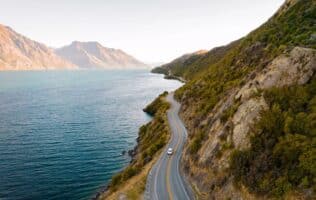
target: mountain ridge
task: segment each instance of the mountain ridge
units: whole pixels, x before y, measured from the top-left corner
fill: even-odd
[[[230,43],[226,45],[214,48],[210,50],[200,50],[192,53],[188,53],[181,56],[175,59],[170,62],[160,66],[152,69],[151,72],[156,73],[161,73],[165,75],[165,78],[171,78],[183,80],[189,80],[196,76],[204,72],[208,67],[210,65],[221,59],[228,51],[236,46],[241,42],[238,40]]]
[[[59,69],[77,69],[77,66],[67,61],[56,55],[52,49],[48,47],[43,44],[30,39],[16,32],[12,28],[0,24],[0,70],[36,70]]]
[[[46,46],[46,45],[35,41],[21,34],[16,32],[12,28],[0,24],[0,70],[62,70],[69,69],[67,70],[88,69],[149,69],[149,66],[136,59],[130,55],[119,49],[109,48],[103,46],[98,42],[95,41],[91,42],[86,42],[74,41],[69,45],[59,48],[54,49]]]
[[[65,59],[69,60],[80,67],[86,69],[94,68],[99,69],[135,69],[148,68],[148,66],[129,55],[123,51],[119,49],[109,48],[103,46],[98,42],[94,41],[84,42],[77,41],[73,41],[70,45],[67,45],[63,47],[55,49],[56,54],[57,54]]]

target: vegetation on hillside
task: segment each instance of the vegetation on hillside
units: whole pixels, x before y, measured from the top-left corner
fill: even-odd
[[[158,98],[157,98],[143,109],[143,111],[149,114],[149,115],[153,116],[161,109],[165,109],[162,107],[168,107],[168,104],[166,102],[162,101],[162,98],[167,96],[168,92],[166,91],[161,94],[160,94]]]
[[[316,77],[308,84],[301,86],[293,86],[281,88],[273,88],[266,91],[260,91],[267,102],[269,108],[261,113],[261,117],[252,128],[252,135],[249,149],[236,151],[231,143],[226,145],[232,153],[227,174],[211,174],[207,167],[211,168],[214,163],[209,162],[209,165],[199,166],[196,161],[200,150],[208,136],[209,121],[204,120],[211,114],[214,107],[232,91],[240,88],[252,77],[253,73],[261,71],[277,56],[288,53],[296,46],[316,49],[316,2],[312,0],[299,0],[293,5],[285,5],[282,11],[273,16],[269,21],[245,37],[226,46],[221,47],[202,54],[193,54],[181,60],[176,60],[171,63],[155,69],[154,72],[163,73],[169,76],[181,77],[188,81],[185,85],[176,91],[175,96],[183,105],[181,112],[192,125],[188,143],[187,152],[189,160],[185,165],[188,170],[194,169],[202,174],[197,174],[202,182],[212,183],[204,180],[216,175],[222,178],[207,187],[207,191],[215,191],[216,187],[220,187],[229,179],[228,174],[232,175],[237,185],[242,184],[249,191],[259,195],[266,195],[279,198],[292,191],[299,190],[311,191],[316,189],[316,127]],[[169,130],[167,122],[166,112],[169,106],[164,100],[165,93],[148,106],[144,110],[154,117],[152,121],[140,128],[137,148],[135,150],[136,154],[128,167],[120,173],[114,176],[110,184],[109,191],[115,191],[128,179],[140,173],[144,166],[154,158],[162,147],[167,143],[169,136]],[[220,122],[225,122],[234,115],[241,102],[236,101],[230,108],[226,109],[220,117]],[[191,170],[191,176],[195,175]]]
[[[178,62],[178,58],[172,62],[153,69],[153,72],[167,74],[169,72],[173,75],[189,80],[200,79],[205,73],[210,74],[217,74],[224,73],[226,67],[229,67],[233,70],[242,67],[248,67],[252,68],[259,64],[262,66],[281,53],[289,50],[296,46],[302,46],[312,48],[316,48],[316,36],[315,19],[316,11],[315,5],[316,3],[311,0],[301,0],[285,12],[282,13],[273,17],[259,28],[249,34],[249,35],[226,46],[215,48],[204,54],[193,54],[183,62]],[[245,68],[243,72],[237,72],[242,76],[248,72]],[[219,72],[212,70],[212,68],[219,68]],[[229,79],[235,79],[241,76],[236,76]],[[214,76],[208,78],[210,79],[216,77]]]
[[[189,54],[183,56],[171,62],[160,67],[155,68],[151,71],[154,73],[159,73],[164,74],[168,77],[180,77],[186,80],[191,80],[202,75],[207,68],[218,61],[231,49],[238,45],[240,41],[238,40],[228,45],[220,47],[215,48],[207,52],[201,52]]]
[[[139,132],[139,136],[137,140],[137,145],[135,149],[135,155],[132,160],[130,165],[126,167],[123,171],[115,175],[112,179],[109,186],[109,192],[113,192],[115,191],[130,178],[141,172],[145,165],[150,162],[161,148],[165,146],[168,141],[170,134],[167,118],[166,112],[169,108],[169,103],[166,102],[165,99],[167,92],[165,92],[154,100],[150,105],[146,107],[146,111],[153,115],[153,119],[148,123],[140,128]]]
[[[316,189],[316,95],[316,77],[310,83],[304,86],[296,86],[281,88],[274,88],[264,92],[265,99],[267,100],[270,108],[262,113],[260,120],[254,126],[254,134],[251,140],[251,148],[243,151],[235,151],[231,160],[231,170],[236,182],[244,183],[251,191],[263,194],[268,194],[274,196],[281,196],[290,190],[299,188],[303,189],[313,187]]]
[[[289,3],[284,5],[282,10],[260,27],[243,38],[229,45],[219,54],[215,56],[210,52],[187,59],[184,64],[174,64],[165,65],[156,70],[165,73],[171,73],[189,80],[185,85],[176,91],[175,96],[182,104],[182,113],[186,121],[190,123],[191,133],[189,137],[188,151],[189,163],[195,170],[206,167],[197,165],[195,159],[208,135],[210,122],[205,120],[211,114],[214,107],[232,91],[241,87],[252,77],[254,73],[262,71],[273,59],[282,54],[286,54],[297,46],[316,49],[316,0],[297,0],[293,5]],[[236,183],[241,183],[252,192],[259,194],[267,194],[271,196],[280,197],[290,191],[295,190],[315,187],[316,158],[315,127],[316,122],[315,103],[316,82],[314,77],[312,82],[307,85],[271,89],[262,93],[269,105],[269,109],[261,113],[262,117],[253,128],[254,135],[251,140],[251,148],[243,151],[235,151],[232,156],[230,172],[235,178]],[[223,123],[236,112],[240,102],[235,102],[232,107],[226,110],[220,119]]]
[[[199,104],[196,109],[196,115],[200,118],[211,111],[211,110],[223,95],[230,89],[243,83],[243,80],[247,78],[247,74],[256,69],[262,69],[274,58],[282,53],[291,49],[296,46],[316,48],[316,39],[312,39],[316,31],[315,27],[316,11],[316,2],[311,0],[301,0],[281,15],[271,19],[258,29],[254,31],[244,38],[233,48],[229,49],[226,53],[219,61],[209,65],[204,74],[196,77],[193,80],[176,91],[176,97],[180,100],[183,96],[190,97],[186,99],[199,99]],[[194,63],[190,64],[199,66],[199,63]]]

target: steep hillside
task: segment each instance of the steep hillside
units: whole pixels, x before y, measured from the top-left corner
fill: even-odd
[[[185,122],[189,131],[189,140],[182,161],[183,170],[201,199],[258,199],[273,198],[296,199],[315,199],[316,171],[316,143],[315,102],[316,38],[316,2],[312,0],[288,0],[273,17],[260,27],[245,37],[229,45],[218,56],[213,56],[215,48],[206,54],[191,57],[181,64],[170,63],[158,69],[169,75],[181,76],[189,81],[181,88],[176,91],[176,97],[182,104],[180,115]]]
[[[132,160],[129,166],[113,177],[106,191],[99,194],[95,199],[142,199],[142,194],[145,188],[147,175],[150,169],[153,165],[162,149],[167,143],[170,137],[170,132],[167,117],[167,111],[170,105],[165,99],[168,93],[164,92],[143,110],[154,117],[151,121],[139,129],[139,136],[137,139],[137,146],[131,151],[128,153],[132,156]]]
[[[56,55],[53,50],[40,43],[31,40],[17,33],[10,28],[2,25],[0,25],[0,70],[32,70],[55,69],[74,69],[78,67],[71,63]]]
[[[203,50],[195,52],[190,54],[186,54],[170,62],[159,67],[154,68],[152,71],[154,73],[160,73],[165,74],[165,78],[180,78],[184,80],[190,80],[196,77],[201,76],[209,66],[221,59],[229,50],[238,45],[240,41],[236,41],[229,44],[230,45],[215,48],[209,51]]]
[[[203,57],[203,53],[204,54],[208,52],[205,50],[201,50],[196,52],[182,55],[181,57],[177,58],[169,63],[162,65],[159,67],[154,68],[151,72],[154,73],[160,73],[165,74],[165,78],[168,78],[185,77],[183,73],[183,68],[186,68],[186,64],[187,65],[193,61]]]
[[[102,45],[97,42],[81,42],[75,41],[69,45],[55,50],[58,55],[72,62],[77,65],[81,68],[85,68],[87,69],[91,68],[108,69],[120,69],[143,68],[147,68],[148,66],[132,57],[121,50],[103,47]]]

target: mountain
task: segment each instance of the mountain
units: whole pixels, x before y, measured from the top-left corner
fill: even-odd
[[[165,78],[174,78],[182,80],[187,80],[191,79],[198,74],[203,73],[204,70],[208,68],[208,66],[212,64],[220,59],[224,56],[226,52],[238,44],[240,40],[233,42],[227,46],[217,47],[209,51],[205,50],[202,50],[195,52],[183,55],[180,57],[175,59],[169,63],[163,65],[155,68],[151,71],[154,73],[160,73],[165,74]]]
[[[287,0],[277,13],[264,24],[241,39],[227,46],[220,47],[221,53],[217,54],[212,50],[200,57],[190,56],[183,64],[177,65],[173,62],[154,70],[155,71],[168,69],[162,73],[170,75],[179,76],[188,80],[184,86],[177,90],[175,95],[182,105],[180,114],[189,131],[189,140],[182,161],[183,171],[196,190],[201,199],[268,199],[272,198],[295,199],[315,199],[316,171],[316,111],[315,107],[316,93],[316,27],[315,23],[316,15],[316,0]]]
[[[54,50],[42,44],[32,40],[16,32],[9,27],[0,25],[0,70],[35,70],[68,69],[76,69],[80,68],[89,69],[95,68],[104,69],[139,69],[148,68],[148,66],[122,51],[122,50],[110,48],[106,48],[96,42],[80,42],[76,41],[67,46]]]
[[[69,62],[55,54],[53,50],[40,43],[31,40],[24,36],[17,33],[10,28],[2,25],[0,25],[0,70],[35,70],[58,69],[73,69],[77,68],[75,65]]]
[[[69,60],[73,63],[77,65],[81,68],[89,69],[93,68],[104,69],[118,69],[147,68],[148,66],[132,57],[121,50],[117,49],[103,47],[102,45],[97,42],[84,42],[74,41],[69,45],[55,50],[56,54],[57,54],[65,59]]]
[[[160,72],[170,76],[179,77],[186,80],[185,84],[175,92],[175,96],[181,104],[180,115],[188,130],[188,140],[181,158],[181,167],[183,174],[194,189],[197,199],[316,199],[316,40],[316,0],[287,0],[279,10],[264,24],[244,37],[228,45],[217,48],[201,55],[190,55],[154,69],[153,72]],[[135,171],[140,169],[132,165],[134,171],[129,169],[114,177],[108,191],[112,196],[116,194],[128,194],[141,191],[141,187],[131,184],[145,172]],[[155,130],[148,126],[139,130],[137,162],[144,161],[148,152],[141,147],[154,143],[147,137]],[[130,189],[119,190],[121,184],[130,183]],[[151,158],[157,158],[160,153],[154,154],[150,151]],[[165,104],[159,110],[159,104],[154,109],[162,111],[166,108]],[[160,118],[167,115],[159,112]],[[168,140],[163,133],[161,136],[166,138],[162,143]],[[147,169],[151,164],[147,164],[143,169]],[[160,126],[164,126],[162,119]]]
[[[165,78],[175,78],[179,79],[179,77],[184,77],[183,74],[177,73],[183,70],[181,69],[186,67],[185,66],[192,60],[194,60],[202,58],[205,53],[207,53],[207,51],[205,50],[200,50],[195,52],[182,55],[181,57],[175,59],[169,63],[165,64],[164,64],[159,67],[154,68],[151,72],[154,73],[160,73],[165,74]],[[173,72],[170,71],[172,68]]]

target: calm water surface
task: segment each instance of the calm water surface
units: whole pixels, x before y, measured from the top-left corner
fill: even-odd
[[[149,116],[142,112],[142,108],[153,100],[157,95],[166,90],[171,91],[182,85],[178,81],[165,80],[159,75],[151,74],[146,71],[52,71],[50,72],[0,72],[0,199],[90,199],[103,186],[107,184],[112,175],[128,164],[129,160],[128,155],[121,155],[123,150],[128,150],[133,148],[139,127],[150,120]]]

